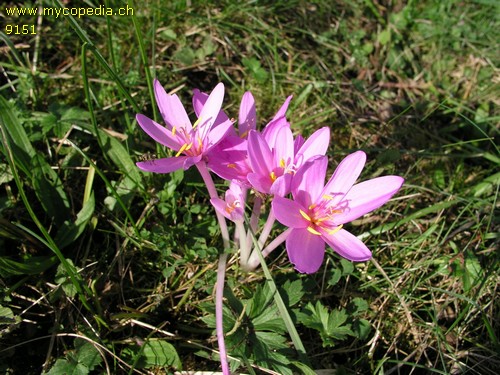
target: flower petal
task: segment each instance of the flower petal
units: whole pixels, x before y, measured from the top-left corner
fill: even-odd
[[[310,222],[305,219],[301,214],[300,211],[304,211],[303,207],[296,202],[289,199],[278,196],[274,196],[272,203],[272,207],[273,213],[278,221],[282,224],[291,228],[305,228],[309,226]]]
[[[271,151],[268,145],[264,139],[261,134],[254,130],[249,133],[247,148],[248,146],[248,155],[250,164],[254,172],[260,175],[264,176],[269,176],[272,170],[272,166],[273,156]]]
[[[223,83],[219,83],[212,91],[205,103],[198,117],[202,123],[210,122],[210,127],[216,123],[216,119],[220,112],[224,96],[224,87]]]
[[[310,274],[316,272],[320,267],[324,258],[325,248],[325,244],[321,236],[315,235],[310,233],[305,229],[293,229],[286,239],[286,248],[290,260],[294,265],[298,272]]]
[[[224,139],[226,135],[229,135],[229,132],[232,127],[233,123],[228,119],[227,121],[212,128],[206,137],[206,141],[205,150],[208,150],[218,144],[222,140]]]
[[[185,109],[177,95],[168,95],[159,81],[155,79],[154,82],[154,88],[156,100],[161,114],[169,129],[169,130],[175,127],[180,128],[184,128],[189,131],[191,130],[191,123]]]
[[[241,101],[239,110],[238,125],[239,133],[241,137],[246,138],[250,130],[256,130],[256,114],[255,101],[253,95],[248,91],[244,93]]]
[[[193,94],[192,101],[194,110],[197,117],[199,118],[202,110],[209,96],[209,95],[203,92],[198,89],[194,89]],[[230,119],[223,110],[220,110],[214,123],[216,126],[223,123]],[[205,120],[202,117],[201,121]],[[235,131],[233,135],[236,135]]]
[[[384,176],[362,182],[353,186],[339,205],[342,206],[346,201],[346,207],[343,212],[334,216],[334,222],[340,224],[346,223],[356,219],[378,208],[387,202],[400,188],[405,180],[401,177],[397,176]]]
[[[303,137],[299,134],[298,134],[295,139],[294,142],[294,154],[297,154],[300,149],[303,145],[305,141]]]
[[[275,147],[273,151],[274,157],[274,166],[276,167],[280,166],[283,168],[282,162],[286,165],[291,165],[294,161],[294,152],[293,135],[291,129],[288,127],[282,127],[277,134],[277,141]]]
[[[263,137],[271,149],[275,148],[278,132],[284,127],[290,127],[290,125],[284,116],[275,120],[273,120],[268,124],[265,127],[262,132]]]
[[[226,212],[227,205],[226,201],[223,200],[219,198],[211,198],[210,201],[213,206],[217,212],[224,216],[226,218],[230,220],[232,220],[230,213]]]
[[[260,192],[265,194],[269,194],[272,185],[272,181],[270,177],[262,174],[256,173],[248,173],[246,177],[247,180],[251,186],[252,187],[256,190]]]
[[[157,142],[172,149],[177,151],[181,146],[176,139],[176,137],[172,136],[172,132],[154,121],[145,116],[141,114],[137,114],[136,119],[141,128],[152,138]]]
[[[302,146],[296,154],[295,163],[297,165],[301,165],[310,158],[314,156],[321,155],[325,155],[330,141],[330,129],[327,127],[323,127],[312,134]]]
[[[362,151],[358,151],[349,155],[343,159],[336,169],[328,182],[325,186],[321,195],[329,195],[335,198],[332,203],[338,203],[352,187],[359,176],[364,166],[366,159],[366,154]]]
[[[292,179],[292,175],[290,173],[286,173],[276,178],[269,190],[270,194],[275,195],[277,195],[283,197],[289,193]]]
[[[293,96],[291,95],[290,97],[289,95],[283,104],[273,118],[273,120],[275,120],[285,116],[287,110],[291,100],[292,100]]]
[[[362,241],[348,231],[342,229],[337,232],[331,235],[325,234],[323,232],[322,237],[327,244],[336,252],[343,257],[349,260],[359,262],[369,260],[372,256],[371,252]]]
[[[193,108],[195,112],[195,114],[198,118],[202,110],[204,105],[205,104],[207,100],[209,95],[203,92],[202,92],[198,89],[194,89],[193,91],[192,102]]]
[[[304,164],[296,173],[293,177],[291,188],[292,194],[295,200],[305,207],[309,207],[313,203],[317,202],[321,195],[323,188],[328,164],[328,160],[326,156],[318,156],[311,159]]]
[[[135,163],[139,168],[144,171],[156,173],[169,173],[177,170],[182,168],[187,169],[192,165],[199,160],[194,161],[195,158],[186,156],[178,156],[180,157],[175,157],[156,159]]]

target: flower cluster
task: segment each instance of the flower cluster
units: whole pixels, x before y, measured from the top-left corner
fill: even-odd
[[[141,114],[137,114],[137,121],[143,130],[156,141],[173,150],[175,156],[139,162],[138,167],[146,172],[169,173],[178,169],[187,169],[194,165],[200,170],[207,186],[220,223],[226,219],[236,223],[235,239],[239,242],[242,268],[253,270],[259,263],[257,250],[265,256],[286,240],[286,247],[289,258],[299,272],[312,273],[319,269],[323,261],[326,243],[341,256],[352,261],[365,261],[371,258],[371,252],[358,238],[344,229],[343,225],[383,205],[399,190],[404,180],[398,176],[384,176],[355,184],[366,162],[366,154],[361,151],[348,155],[339,165],[325,185],[328,161],[325,155],[330,141],[329,127],[323,127],[312,134],[307,140],[299,135],[294,138],[286,112],[292,97],[288,97],[271,121],[261,131],[257,130],[257,119],[254,98],[250,92],[245,93],[240,104],[237,129],[234,121],[222,111],[224,87],[220,82],[209,95],[195,89],[192,101],[197,120],[192,124],[185,109],[177,96],[167,94],[159,82],[154,81],[156,100],[165,124],[161,125]],[[268,219],[261,231],[257,247],[251,251],[251,231],[258,232],[257,226],[263,197],[269,197],[272,203]],[[207,168],[220,177],[231,183],[223,199],[217,195]],[[244,224],[245,208],[250,189],[254,190],[253,208],[248,229]],[[274,240],[265,246],[275,220],[289,228]]]

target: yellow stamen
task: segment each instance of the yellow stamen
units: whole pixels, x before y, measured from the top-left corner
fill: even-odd
[[[326,194],[322,196],[323,198],[323,199],[327,200],[331,200],[334,198],[330,195],[326,195]]]
[[[203,143],[200,137],[198,135],[197,139],[200,150],[201,149],[203,145]]]
[[[342,223],[341,225],[340,225],[337,227],[329,231],[328,232],[329,235],[333,235],[334,234],[340,230],[342,229],[343,225]]]
[[[202,117],[198,118],[195,122],[192,127],[194,129],[201,121],[202,119],[200,118]]]
[[[313,228],[310,226],[306,228],[308,229],[307,230],[311,233],[317,235],[321,235],[321,233],[317,231]]]
[[[329,220],[331,218],[327,217],[320,217],[322,218],[315,219],[315,222],[319,223],[325,221],[325,220]]]
[[[318,204],[312,204],[308,207],[310,211],[311,210],[314,209],[317,205]]]
[[[227,206],[225,209],[225,211],[229,214],[230,214],[234,211],[235,207],[233,206]]]
[[[189,150],[193,146],[193,142],[192,142],[190,143],[189,143],[185,149],[185,151]]]
[[[240,135],[240,138],[244,138],[248,135],[248,131],[246,131]]]
[[[307,220],[311,222],[312,221],[310,217],[302,210],[299,209],[299,212],[302,216],[303,217]]]
[[[177,157],[181,155],[186,149],[187,151],[188,145],[186,142],[179,150],[176,154],[175,157]],[[192,146],[192,143],[191,144]]]
[[[172,136],[175,136],[176,132],[176,127],[174,126],[171,131],[172,132]]]
[[[277,178],[274,172],[271,172],[270,175],[271,180],[274,182],[276,179]]]
[[[231,163],[226,166],[229,168],[236,168],[236,164]]]
[[[285,161],[282,157],[280,161],[280,166],[281,168],[285,168]]]

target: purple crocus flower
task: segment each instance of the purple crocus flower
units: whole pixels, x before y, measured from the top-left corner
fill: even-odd
[[[319,268],[323,261],[326,243],[341,256],[352,261],[365,261],[371,258],[371,251],[355,236],[342,228],[345,223],[352,221],[381,206],[389,200],[400,188],[405,180],[398,176],[383,176],[355,184],[365,164],[366,156],[364,152],[359,151],[349,155],[341,162],[328,182],[323,186],[326,174],[327,164],[327,157],[317,157],[308,161],[295,175],[292,184],[292,192],[293,200],[275,196],[272,203],[272,208],[277,220],[291,229],[286,241],[287,252],[290,260],[298,271],[304,273],[315,273]]]
[[[215,147],[210,152],[208,165],[211,170],[222,178],[232,181],[238,181],[242,186],[250,187],[251,183],[248,182],[247,177],[252,170],[247,151],[249,133],[256,132],[256,127],[257,119],[255,105],[255,100],[250,92],[246,92],[243,96],[240,105],[238,123],[238,135],[235,130],[231,130],[225,138]],[[285,114],[292,98],[290,95],[285,101],[273,118],[265,127],[262,133],[263,140],[273,149],[275,148],[276,140],[279,139],[278,134],[285,127],[291,133],[289,129],[290,125],[285,118]],[[283,142],[280,142],[279,150],[283,150]],[[276,185],[280,184],[281,178]]]
[[[165,127],[141,114],[136,115],[137,122],[146,133],[157,142],[176,151],[176,156],[139,162],[136,166],[145,171],[160,173],[169,173],[182,168],[187,169],[193,165],[205,159],[210,150],[224,137],[231,127],[232,123],[221,109],[224,96],[224,85],[220,82],[207,98],[197,92],[193,101],[198,119],[193,125],[177,95],[168,95],[159,82],[155,79],[154,86],[156,100],[161,114],[165,122]]]
[[[249,131],[256,128],[256,111],[254,98],[250,92],[245,92],[242,98],[240,105],[238,121],[238,135],[234,128],[231,128],[226,137],[215,147],[210,151],[208,167],[221,178],[231,181],[238,181],[243,185],[251,186],[247,182],[246,176],[251,170],[248,162],[247,153],[247,138]]]
[[[273,122],[271,130],[266,133],[261,134],[251,130],[248,141],[248,156],[253,173],[248,174],[247,179],[254,188],[260,192],[275,195],[284,196],[290,192],[292,180],[295,173],[304,163],[312,157],[325,154],[329,143],[330,133],[329,128],[325,127],[318,130],[306,141],[301,137],[294,141],[290,127],[284,117]]]
[[[216,210],[225,217],[230,220],[234,222],[243,222],[244,220],[245,197],[246,193],[246,189],[242,189],[238,183],[232,182],[229,188],[225,194],[225,199],[215,198],[210,199],[210,201]]]

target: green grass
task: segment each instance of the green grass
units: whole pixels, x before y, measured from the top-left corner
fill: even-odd
[[[314,369],[337,369],[339,373],[410,374],[496,374],[500,368],[498,214],[499,173],[498,126],[498,6],[493,2],[424,1],[394,2],[262,1],[254,2],[153,1],[133,5],[135,16],[85,17],[10,16],[1,8],[2,24],[36,24],[36,35],[7,35],[4,25],[0,34],[0,137],[0,372],[11,374],[65,373],[170,373],[182,362],[182,370],[218,370],[213,309],[217,255],[223,244],[201,179],[194,169],[163,176],[142,173],[134,165],[145,153],[168,154],[141,131],[134,120],[137,112],[160,119],[151,90],[151,77],[157,77],[168,91],[175,91],[187,105],[194,87],[209,92],[220,80],[226,85],[225,111],[237,118],[239,98],[250,89],[256,98],[259,126],[264,126],[288,95],[294,95],[288,114],[294,132],[308,135],[323,126],[331,127],[330,170],[349,152],[362,148],[369,157],[362,179],[388,174],[399,174],[407,179],[402,190],[389,204],[348,226],[374,251],[374,261],[352,265],[329,251],[322,269],[312,276],[296,274],[282,249],[276,249],[267,262]],[[308,372],[301,364],[261,269],[245,275],[231,256],[227,274],[225,321],[229,354],[238,358],[243,373]],[[107,0],[102,5],[118,8],[125,3]],[[75,6],[98,6],[87,1]],[[44,7],[59,6],[46,0]],[[330,319],[332,326],[319,324]]]

